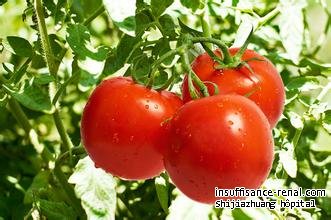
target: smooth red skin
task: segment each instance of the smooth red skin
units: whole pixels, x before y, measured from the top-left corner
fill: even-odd
[[[134,83],[131,78],[117,77],[102,82],[94,91],[90,97],[83,113],[81,133],[83,143],[88,153],[97,166],[120,178],[134,180],[151,178],[161,173],[164,169],[161,145],[160,144],[166,137],[165,125],[163,127],[163,122],[172,117],[179,106],[181,102],[179,98],[173,94],[166,92],[160,93],[156,91]]]
[[[268,121],[262,111],[253,102],[246,98],[238,95],[225,95],[223,96],[213,96],[200,99],[186,103],[179,109],[171,121],[170,132],[170,138],[171,146],[165,154],[164,162],[166,170],[177,188],[190,198],[199,202],[206,203],[214,203],[216,199],[214,195],[214,188],[231,189],[237,187],[245,187],[251,189],[255,189],[261,186],[269,174],[272,165],[273,157],[273,141]]]
[[[226,69],[218,70],[214,68],[217,64],[207,53],[205,53],[197,57],[192,64],[192,69],[202,81],[209,81],[215,83],[219,89],[219,94],[234,94],[245,95],[255,91],[248,97],[258,105],[267,117],[271,128],[275,127],[283,111],[284,106],[285,94],[284,86],[281,78],[275,66],[266,58],[251,50],[246,50],[242,57],[242,60],[248,60],[254,58],[256,58],[263,61],[252,60],[247,63],[251,67],[255,74],[254,75],[245,67],[234,69]],[[187,78],[185,77],[182,87],[183,101],[187,102],[191,100],[188,88]],[[214,95],[214,87],[210,84],[206,84],[210,93]],[[235,55],[239,48],[230,48],[229,51],[231,55]],[[216,51],[215,53],[220,56],[220,52]]]

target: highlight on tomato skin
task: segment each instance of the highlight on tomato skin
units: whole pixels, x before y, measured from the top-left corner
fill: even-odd
[[[248,189],[254,189],[259,188],[266,179],[270,171],[273,160],[273,140],[269,124],[266,117],[254,102],[242,96],[236,95],[225,95],[221,96],[211,96],[188,102],[181,107],[175,115],[170,124],[170,139],[171,145],[165,153],[164,161],[166,170],[176,187],[191,199],[202,203],[213,204],[216,200],[214,192],[215,187],[223,189],[231,189],[237,187],[244,187]]]
[[[215,83],[218,87],[220,95],[229,94],[235,94],[247,96],[259,106],[266,116],[270,124],[271,128],[275,127],[284,109],[285,97],[285,89],[281,78],[275,66],[265,57],[252,50],[247,49],[244,53],[241,59],[247,62],[253,73],[245,66],[241,66],[237,68],[231,68],[217,69],[217,62],[215,61],[206,53],[199,55],[191,64],[193,70],[202,81],[207,81]],[[188,88],[187,76],[185,77],[182,86],[182,93],[183,101],[187,102],[191,100]],[[206,83],[210,94],[214,94],[214,87],[210,83]],[[238,52],[239,48],[230,48],[229,51],[233,57]],[[221,56],[220,50],[215,50],[214,52],[217,56]]]
[[[92,93],[85,107],[82,118],[81,129],[81,133],[83,144],[89,155],[98,167],[102,168],[108,172],[123,179],[136,180],[148,179],[160,174],[164,169],[162,153],[163,151],[161,143],[165,141],[167,134],[163,122],[171,118],[179,106],[181,105],[181,101],[179,97],[169,92],[158,92],[141,85],[134,83],[132,79],[127,77],[117,77],[103,81]]]

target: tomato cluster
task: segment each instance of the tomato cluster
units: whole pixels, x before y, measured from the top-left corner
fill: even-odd
[[[83,113],[81,134],[84,146],[96,165],[118,177],[131,180],[146,179],[159,175],[165,168],[174,184],[185,194],[192,199],[204,203],[211,203],[215,201],[214,191],[215,187],[228,189],[238,187],[253,189],[260,187],[267,177],[271,168],[273,157],[273,141],[271,131],[282,113],[284,100],[284,87],[277,71],[270,61],[251,50],[246,50],[242,57],[249,67],[243,65],[236,68],[224,69],[219,69],[217,63],[207,54],[203,54],[197,57],[192,65],[192,69],[202,81],[209,81],[214,83],[220,91],[218,95],[214,95],[214,87],[208,86],[209,92],[212,96],[192,100],[189,95],[187,76],[183,82],[183,101],[173,93],[166,91],[157,91],[135,83],[130,77],[117,77],[103,81],[95,90],[90,97]],[[229,49],[230,53],[234,55],[238,49]]]

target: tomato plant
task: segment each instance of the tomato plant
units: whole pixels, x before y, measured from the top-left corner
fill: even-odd
[[[170,177],[178,188],[185,194],[197,201],[207,203],[214,203],[216,198],[214,190],[216,186],[223,189],[229,189],[237,187],[244,187],[250,189],[254,189],[260,187],[267,177],[271,167],[273,159],[273,141],[268,121],[259,108],[251,101],[246,98],[235,95],[226,95],[208,97],[186,103],[175,115],[171,123],[171,146],[165,155],[165,166]]]
[[[198,56],[192,63],[192,69],[202,81],[207,81],[206,85],[207,85],[210,94],[214,94],[214,86],[209,83],[211,82],[217,85],[220,95],[225,94],[233,94],[233,93],[247,96],[258,105],[267,117],[272,128],[276,125],[283,111],[285,99],[285,92],[282,80],[275,66],[266,58],[251,50],[246,50],[241,58],[245,62],[239,66],[241,67],[232,68],[222,67],[206,53]],[[188,87],[187,76],[183,83],[183,100],[186,102],[191,100]],[[238,52],[239,48],[231,48],[229,51],[233,57]],[[219,56],[221,55],[220,51],[214,52]]]
[[[164,142],[166,137],[164,129],[163,122],[170,119],[177,109],[180,102],[179,98],[170,94],[163,95],[163,94],[136,84],[130,78],[113,78],[102,82],[95,90],[89,99],[82,116],[82,137],[83,143],[96,166],[100,167],[116,176],[127,179],[147,179],[158,175],[164,170],[160,143]]]

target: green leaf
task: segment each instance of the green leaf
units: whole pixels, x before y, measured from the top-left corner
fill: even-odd
[[[283,167],[286,172],[290,177],[295,178],[297,175],[297,162],[295,158],[294,149],[294,148],[293,144],[289,143],[285,143],[283,147],[288,149],[286,150],[281,150],[279,153],[280,162],[283,164]]]
[[[142,55],[136,58],[132,66],[132,75],[136,81],[137,81],[140,83],[145,84],[152,69],[151,65],[152,61],[148,58],[146,54],[142,54]]]
[[[111,18],[115,25],[119,27],[121,31],[131,36],[135,36],[135,26],[136,26],[134,17],[135,15],[136,5],[135,0],[122,0],[118,1],[110,0],[103,0],[103,3],[110,18]]]
[[[32,110],[39,111],[47,112],[51,112],[52,108],[52,106],[49,95],[39,86],[34,83],[28,82],[26,81],[25,85],[23,89],[23,90],[16,91],[8,88],[9,87],[4,87],[10,94],[10,95],[23,105],[28,108]]]
[[[186,7],[190,9],[192,9],[192,11],[196,11],[200,6],[201,2],[201,0],[180,0],[181,4]]]
[[[212,209],[212,206],[196,202],[183,195],[184,194],[180,193],[179,194],[172,202],[170,207],[169,208],[169,215],[167,216],[167,220],[190,220],[195,219],[204,220],[208,220],[209,218],[208,216]]]
[[[77,217],[72,207],[70,207],[63,202],[56,202],[39,199],[37,203],[42,215],[43,215],[48,218],[46,219],[52,220],[56,220],[60,219],[67,220],[73,220],[77,219]]]
[[[165,212],[168,212],[169,196],[168,197],[169,184],[168,179],[162,175],[160,176],[155,178],[155,185],[158,198],[162,208]]]
[[[41,189],[47,188],[49,184],[50,171],[48,170],[42,170],[44,171],[40,171],[34,178],[33,181],[28,189],[25,194],[24,199],[24,203],[27,204],[33,203],[36,198],[34,197],[38,195],[38,191]]]
[[[103,75],[107,76],[112,74],[123,67],[127,60],[129,62],[128,57],[129,55],[135,46],[139,41],[139,39],[137,38],[132,37],[128,35],[124,35],[121,39],[116,49],[110,55],[106,60],[106,62],[103,71],[102,70]]]
[[[152,54],[156,57],[160,57],[171,50],[170,45],[170,44],[169,40],[165,39],[162,39],[156,43],[152,51]],[[175,55],[172,56],[166,59],[163,63],[166,65],[170,65],[175,57]]]
[[[69,44],[72,49],[80,59],[85,60],[86,57],[90,57],[90,58],[98,61],[102,61],[105,60],[109,51],[109,48],[105,46],[102,46],[95,49],[90,44],[90,34],[87,28],[87,27],[84,26],[80,24],[76,24],[74,25],[72,24],[68,26],[67,31],[68,33],[67,40]]]
[[[151,0],[151,8],[154,15],[154,16],[158,17],[163,14],[163,12],[175,1],[173,0]]]
[[[331,134],[331,110],[328,110],[324,112],[324,116],[322,121],[322,125],[325,130],[330,134]]]
[[[1,6],[7,2],[7,0],[0,0],[0,6]]]
[[[251,220],[253,219],[244,212],[241,209],[237,208],[233,210],[232,211],[232,215],[234,219],[235,220]]]
[[[163,30],[163,33],[168,36],[171,37],[175,37],[176,35],[176,27],[172,17],[170,15],[164,14],[159,18],[159,22]]]
[[[291,80],[286,86],[287,89],[291,91],[292,90],[298,90],[299,92],[303,92],[317,89],[321,88],[320,82],[319,81],[317,77],[310,76],[307,76],[303,77],[298,77]]]
[[[294,0],[296,1],[281,0],[280,3],[281,8],[280,9],[281,13],[278,20],[278,23],[280,31],[280,35],[282,43],[290,59],[295,63],[299,63],[299,56],[301,52],[303,43],[304,25],[304,19],[302,10],[307,4],[306,0]]]
[[[53,76],[49,74],[42,74],[38,75],[34,80],[34,84],[35,83],[39,85],[46,85],[55,80]]]
[[[74,173],[69,178],[69,183],[75,184],[75,192],[77,197],[81,199],[83,208],[86,212],[88,219],[103,219],[108,220],[115,219],[116,197],[115,185],[116,185],[115,181],[112,175],[108,174],[103,170],[99,168],[95,168],[93,161],[88,157],[83,158],[76,165]]]
[[[7,39],[7,41],[12,50],[12,52],[19,56],[26,57],[32,57],[34,53],[31,45],[26,39],[14,36],[8,36]]]
[[[153,24],[154,20],[153,20],[149,9],[144,9],[146,10],[142,10],[136,13],[135,18],[136,23],[136,27],[135,31],[136,35],[140,35],[143,32],[148,28],[152,26],[150,25]]]
[[[288,115],[290,119],[290,122],[294,128],[298,129],[302,129],[304,126],[303,120],[301,116],[296,113],[291,111],[292,112],[288,112]]]

